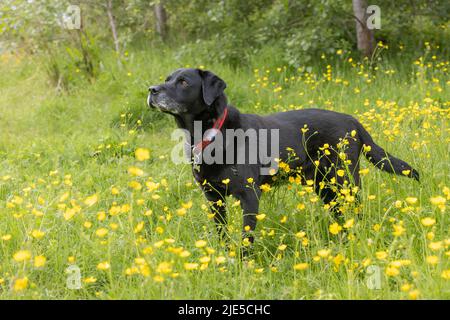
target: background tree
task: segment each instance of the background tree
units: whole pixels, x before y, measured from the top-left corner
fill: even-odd
[[[163,41],[166,40],[167,34],[167,13],[163,3],[162,0],[160,0],[154,4],[154,11],[156,31],[161,37]]]
[[[375,43],[374,32],[368,28],[367,23],[368,14],[367,13],[367,0],[352,0],[353,6],[353,10],[355,17],[356,23],[357,47],[362,53],[366,57],[371,57],[375,47]]]
[[[115,18],[113,12],[113,7],[112,0],[107,0],[105,5],[112,34],[114,43],[115,51],[120,54],[120,48],[119,41],[117,33],[116,23]]]

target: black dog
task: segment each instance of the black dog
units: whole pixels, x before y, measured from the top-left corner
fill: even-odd
[[[261,171],[268,167],[268,162],[259,157],[256,163],[249,163],[251,154],[245,154],[246,163],[205,163],[193,164],[193,174],[211,205],[220,235],[226,222],[225,196],[230,194],[239,199],[244,215],[243,222],[245,235],[253,242],[251,232],[255,230],[261,190],[260,186],[271,184],[284,174],[300,177],[302,182],[314,180],[314,189],[326,204],[332,204],[334,211],[339,211],[336,199],[342,186],[352,184],[359,187],[359,156],[363,152],[368,160],[380,169],[391,173],[407,175],[419,181],[419,173],[405,162],[387,153],[373,141],[370,135],[356,119],[349,115],[318,109],[309,109],[284,112],[266,116],[240,113],[236,108],[228,105],[224,90],[226,86],[225,82],[213,73],[197,69],[179,69],[172,73],[163,84],[149,87],[148,104],[174,116],[178,127],[187,130],[190,141],[190,148],[194,150],[191,159],[213,147],[213,139],[216,144],[214,152],[222,151],[224,157],[232,152],[234,161],[238,149],[248,150],[252,145],[249,139],[241,140],[230,145],[230,139],[216,139],[218,132],[223,133],[228,129],[243,130],[276,129],[279,135],[279,159],[290,166],[287,170],[281,170],[275,175],[267,174],[262,176]],[[194,121],[201,121],[201,135],[207,130],[213,128],[213,135],[195,142]],[[269,137],[269,146],[273,139]],[[249,188],[249,180],[253,184]]]

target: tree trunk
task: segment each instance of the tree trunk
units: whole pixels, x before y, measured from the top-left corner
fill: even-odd
[[[366,11],[367,9],[367,0],[352,0],[353,5],[353,9],[356,22],[357,46],[358,50],[360,50],[365,57],[371,57],[375,46],[375,41],[374,37],[373,30],[368,29],[367,24],[367,20],[368,16]]]
[[[113,37],[114,42],[115,50],[117,53],[120,53],[119,41],[118,38],[115,20],[112,10],[112,0],[107,0],[106,7],[106,9]]]
[[[154,11],[156,23],[156,30],[157,32],[161,37],[163,41],[166,40],[167,32],[167,14],[163,4],[162,5],[162,1],[159,1],[154,7]]]

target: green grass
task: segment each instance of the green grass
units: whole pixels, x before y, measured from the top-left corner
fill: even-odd
[[[348,113],[358,117],[379,144],[420,171],[422,179],[421,184],[406,178],[390,176],[363,162],[363,167],[371,169],[362,182],[362,209],[358,215],[349,209],[343,220],[355,219],[354,226],[344,234],[333,235],[328,230],[334,219],[305,187],[294,184],[278,187],[263,195],[260,211],[267,217],[258,223],[254,255],[243,262],[232,255],[238,255],[241,223],[241,212],[238,206],[229,205],[231,250],[218,243],[213,222],[204,208],[206,203],[192,178],[189,165],[173,165],[170,160],[171,141],[170,134],[175,127],[173,119],[147,109],[145,102],[148,85],[160,82],[171,70],[193,62],[174,60],[172,51],[160,52],[153,50],[132,52],[120,67],[109,54],[104,54],[104,70],[93,83],[80,79],[66,92],[57,92],[49,83],[44,63],[36,56],[22,61],[8,60],[0,65],[0,246],[0,298],[96,299],[367,299],[449,298],[449,249],[450,244],[448,214],[429,201],[431,197],[442,197],[447,201],[442,208],[448,210],[449,165],[449,103],[448,60],[424,58],[432,64],[421,67],[406,59],[380,62],[377,71],[369,72],[341,57],[325,61],[310,74],[277,65],[276,51],[255,57],[248,68],[234,69],[218,64],[205,66],[227,81],[229,102],[243,111],[263,114],[296,108],[319,107]],[[81,269],[82,288],[78,290],[67,289],[67,268],[73,263]],[[381,283],[379,291],[367,287],[367,267],[371,265],[379,267]],[[150,148],[151,158],[143,163],[135,159],[134,152],[137,147]],[[143,168],[144,177],[132,177],[126,170],[132,166]],[[21,249],[32,258],[17,262],[12,256]],[[177,216],[177,210],[191,200],[193,204],[184,216]],[[46,257],[46,265],[34,267],[33,258],[41,255]],[[116,216],[108,212],[115,205],[129,205]],[[98,194],[98,201],[91,206],[84,204],[85,198]],[[184,270],[185,262],[200,263],[198,270]],[[425,227],[421,222],[426,216],[435,219],[435,225]],[[13,289],[25,276],[29,281],[23,290]],[[159,184],[158,190],[148,191],[146,184],[149,180]],[[138,181],[143,186],[140,191],[129,187],[129,181]],[[207,240],[207,247],[197,249],[195,242],[201,239]],[[100,227],[109,230],[106,236],[100,237],[95,233]],[[294,264],[308,263],[306,270],[294,270]],[[106,270],[98,270],[98,264],[107,261],[111,266]],[[32,237],[33,229],[46,232],[41,238]],[[394,225],[405,229],[398,237],[393,234]],[[318,257],[319,250],[330,250],[327,257]],[[426,263],[429,256],[436,256],[436,264]],[[327,80],[327,63],[331,65],[331,79]],[[100,211],[107,212],[104,221],[97,218]],[[68,208],[75,208],[75,214],[68,219]],[[227,258],[221,265],[214,261],[221,256]],[[402,267],[388,267],[407,259]],[[115,196],[110,192],[116,186],[121,192]],[[294,235],[303,230],[306,235],[302,239]],[[182,251],[190,251],[190,257],[179,256]],[[383,252],[388,252],[385,259],[376,258]],[[95,277],[95,282],[86,283],[82,280]],[[135,230],[140,221],[144,223],[142,230]],[[386,270],[399,273],[387,276]]]

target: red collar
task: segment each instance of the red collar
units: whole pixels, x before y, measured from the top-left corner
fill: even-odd
[[[227,117],[228,111],[228,110],[227,106],[221,116],[217,119],[215,121],[212,128],[208,130],[214,130],[213,134],[210,136],[205,138],[194,146],[194,150],[200,152],[211,143],[212,143],[213,139],[215,136],[221,129]]]

